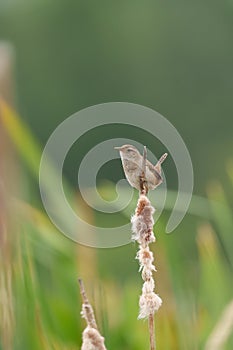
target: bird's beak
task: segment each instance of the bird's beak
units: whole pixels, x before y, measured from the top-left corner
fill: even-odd
[[[123,149],[121,148],[123,147],[114,147],[114,149],[119,150]]]

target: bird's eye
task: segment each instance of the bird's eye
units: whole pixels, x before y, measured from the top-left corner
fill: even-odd
[[[128,152],[132,152],[134,150],[132,148],[128,148],[127,151]]]

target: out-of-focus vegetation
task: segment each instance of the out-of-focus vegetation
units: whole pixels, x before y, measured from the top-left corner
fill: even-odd
[[[194,167],[195,189],[189,212],[172,235],[164,235],[170,205],[168,200],[166,211],[155,226],[157,241],[155,245],[157,291],[163,299],[163,305],[156,317],[157,349],[197,350],[214,350],[215,325],[222,326],[228,334],[217,333],[217,340],[223,343],[215,349],[228,350],[233,349],[232,318],[223,319],[223,313],[233,299],[233,222],[232,213],[233,195],[232,120],[233,106],[232,94],[233,88],[233,1],[199,0],[193,2],[175,1],[140,1],[134,0],[111,2],[106,0],[82,2],[76,0],[62,1],[0,0],[0,40],[8,40],[13,47],[15,61],[11,88],[21,119],[2,100],[0,115],[0,350],[43,349],[80,349],[82,331],[84,323],[80,316],[81,303],[77,282],[78,275],[83,278],[89,298],[94,306],[99,326],[106,339],[107,349],[146,349],[149,345],[147,322],[137,321],[139,296],[142,283],[135,258],[137,247],[133,244],[113,249],[93,249],[76,244],[63,236],[50,222],[42,206],[38,186],[38,169],[43,146],[55,127],[69,115],[85,107],[102,102],[125,101],[146,105],[158,111],[173,123],[182,136],[190,152]],[[108,215],[100,216],[82,203],[76,190],[77,165],[90,147],[108,138],[121,137],[135,138],[159,154],[164,152],[164,146],[143,131],[115,125],[96,129],[83,136],[71,150],[64,165],[66,184],[74,204],[86,219],[104,226],[112,225]],[[101,168],[100,177],[111,181],[100,182],[99,191],[110,197],[116,196],[114,182],[122,175],[120,161]],[[177,179],[173,162],[169,157],[164,168],[169,189],[168,199],[173,200]],[[124,212],[118,220],[130,221],[130,212]],[[156,207],[156,190],[152,202]]]
[[[133,260],[137,249],[134,245],[105,250],[98,250],[78,245],[61,235],[52,225],[42,210],[34,207],[23,199],[12,197],[7,199],[10,210],[9,217],[13,222],[6,226],[7,249],[2,256],[6,255],[8,259],[4,263],[5,269],[1,271],[1,313],[5,316],[1,318],[2,349],[70,349],[79,348],[81,341],[81,332],[84,325],[80,318],[80,299],[77,286],[77,276],[81,275],[86,281],[92,302],[95,306],[97,318],[109,348],[114,349],[141,349],[148,346],[147,324],[137,320],[138,306],[138,298],[141,282],[137,272],[137,263]],[[197,212],[199,203],[201,219],[189,215],[176,234],[170,235],[163,235],[165,217],[161,219],[155,228],[159,239],[155,246],[156,263],[158,270],[156,277],[159,292],[165,303],[156,318],[157,340],[158,348],[167,349],[203,349],[213,329],[220,320],[224,310],[232,299],[232,278],[233,260],[231,252],[233,244],[233,222],[230,208],[221,184],[217,182],[210,184],[207,192],[208,198],[195,197],[190,209]],[[35,178],[38,165],[35,161],[38,157],[38,147],[33,137],[18,118],[5,104],[1,101],[1,122],[19,154],[25,162],[30,174]],[[233,345],[233,335],[229,334],[221,349],[231,349]],[[232,182],[232,164],[229,162],[226,172]],[[203,199],[207,210],[207,219],[203,219]],[[108,185],[107,191],[114,191],[114,186]],[[28,148],[32,154],[28,158]]]
[[[116,2],[103,0],[99,1],[92,0],[84,3],[76,0],[61,1],[49,0],[38,1],[24,0],[0,0],[0,38],[12,42],[15,52],[16,97],[18,109],[44,145],[54,128],[68,116],[85,107],[104,102],[117,101],[125,101],[144,105],[153,108],[170,120],[181,134],[190,152],[195,172],[195,191],[204,195],[206,183],[211,177],[221,177],[226,158],[230,156],[232,151],[232,133],[233,45],[232,41],[233,21],[233,6],[231,0],[198,0],[194,2],[174,1],[147,1],[131,0]],[[81,140],[68,160],[64,170],[72,181],[76,181],[75,165],[90,147],[109,137],[135,137],[135,129],[108,127],[96,131]],[[137,130],[137,140],[143,143],[146,137],[148,147],[161,154],[165,149],[152,138]],[[172,162],[167,159],[167,178],[173,187],[176,184]],[[110,168],[107,173],[114,175],[117,171]]]

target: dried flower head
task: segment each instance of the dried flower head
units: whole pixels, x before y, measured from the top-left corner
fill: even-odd
[[[82,337],[83,341],[82,345],[81,350],[106,350],[106,348],[104,344],[104,337],[101,336],[98,330],[89,326],[87,326],[83,332]]]
[[[131,185],[139,190],[139,198],[135,212],[131,219],[132,227],[132,240],[137,241],[139,245],[139,250],[136,257],[139,261],[139,271],[141,271],[142,278],[144,282],[142,289],[142,293],[140,297],[139,304],[140,309],[138,318],[148,318],[149,322],[150,342],[150,349],[154,350],[156,345],[154,331],[154,315],[158,310],[162,304],[162,299],[154,292],[155,284],[153,277],[153,273],[156,269],[153,263],[154,261],[153,253],[149,250],[149,244],[156,241],[153,231],[154,222],[153,215],[155,211],[147,196],[148,190],[156,187],[162,182],[161,169],[161,165],[167,156],[167,153],[164,154],[154,167],[147,159],[147,151],[145,145],[144,148],[143,156],[134,148],[130,145],[124,145],[124,146],[116,148],[120,150],[123,165],[126,177]]]
[[[152,206],[148,198],[144,194],[140,194],[140,195],[135,212],[131,219],[133,235],[132,234],[132,239],[137,241],[139,244],[139,250],[136,257],[139,261],[140,266],[139,271],[141,271],[142,278],[144,282],[142,289],[142,294],[139,301],[140,310],[138,318],[147,318],[152,315],[158,310],[162,303],[161,299],[154,291],[155,285],[153,277],[153,271],[157,271],[153,263],[154,261],[153,253],[150,251],[149,244],[155,241],[155,237],[153,232],[153,228],[154,222],[153,215],[155,210]]]
[[[82,345],[81,350],[106,350],[106,348],[104,344],[104,337],[102,337],[98,330],[94,314],[93,309],[91,305],[88,300],[84,286],[83,282],[80,278],[78,281],[79,281],[80,290],[83,302],[82,307],[81,316],[86,319],[87,326],[84,330],[82,336],[83,341]]]

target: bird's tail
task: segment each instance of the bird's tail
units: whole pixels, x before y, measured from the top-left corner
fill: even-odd
[[[160,158],[154,167],[157,172],[161,175],[161,164],[164,162],[168,155],[168,153],[164,153]]]

